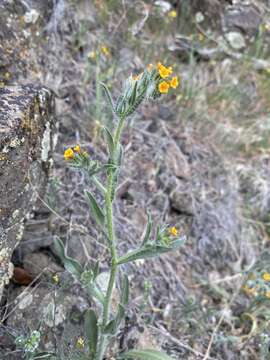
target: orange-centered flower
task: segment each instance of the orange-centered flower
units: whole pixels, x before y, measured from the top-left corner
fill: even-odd
[[[67,148],[69,149],[65,150],[64,155],[65,160],[69,160],[74,159],[75,155],[72,149],[71,148]]]
[[[177,88],[179,84],[178,78],[179,77],[175,76],[171,79],[170,84],[170,86],[175,89]]]
[[[172,71],[172,67],[168,67],[168,68],[163,65],[164,64],[158,63],[157,67],[158,67],[159,74],[163,79],[166,78],[171,75],[173,70]]]
[[[76,145],[73,149],[75,153],[76,151],[78,154],[81,150],[80,145]]]
[[[178,234],[178,229],[175,227],[171,227],[169,230],[170,235],[177,236]]]
[[[169,87],[170,87],[169,83],[165,82],[167,81],[162,81],[158,86],[159,92],[162,93],[168,93]]]

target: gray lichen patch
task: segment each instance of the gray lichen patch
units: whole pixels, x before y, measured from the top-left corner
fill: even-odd
[[[0,300],[1,298],[4,286],[8,284],[10,278],[12,277],[13,273],[13,267],[11,263],[10,262],[10,258],[12,253],[12,249],[8,246],[7,236],[7,232],[5,231],[1,225],[0,226]]]
[[[6,237],[5,242],[0,243],[0,288],[4,286],[8,281],[11,274],[10,258],[13,251],[22,238],[24,225],[24,220],[34,207],[37,198],[36,192],[42,195],[45,191],[52,155],[56,130],[54,118],[54,100],[50,91],[44,87],[29,85],[22,86],[13,86],[0,88],[0,202],[1,206],[0,215],[0,222],[2,226],[2,230]],[[32,191],[34,186],[36,191]]]

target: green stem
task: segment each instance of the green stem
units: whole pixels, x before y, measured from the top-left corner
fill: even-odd
[[[113,195],[112,197],[113,187],[114,173],[115,169],[112,168],[108,170],[107,189],[105,193],[106,218],[108,235],[109,245],[111,256],[111,262],[110,277],[106,293],[103,309],[101,329],[96,356],[94,360],[102,360],[106,349],[108,340],[107,335],[103,333],[103,330],[106,326],[108,322],[111,308],[112,295],[115,284],[117,273],[117,253],[115,237],[113,222]],[[117,150],[123,128],[124,124],[124,118],[120,118],[118,124],[117,128],[115,132],[114,141],[115,147],[112,156],[114,162]]]

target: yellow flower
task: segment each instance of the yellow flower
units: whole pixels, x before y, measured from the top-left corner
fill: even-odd
[[[75,153],[76,151],[78,154],[81,150],[80,145],[76,145],[73,149]]]
[[[106,46],[102,46],[101,48],[101,52],[106,56],[108,56],[106,57],[110,56],[110,52],[108,48]]]
[[[83,338],[81,337],[80,336],[77,340],[77,343],[76,344],[78,348],[83,348],[85,344],[85,342]]]
[[[168,14],[168,16],[172,18],[176,18],[177,16],[177,12],[175,10],[171,10]]]
[[[75,156],[73,151],[72,148],[67,148],[69,149],[65,150],[64,155],[65,160],[69,160],[74,159]]]
[[[170,87],[169,83],[165,82],[167,81],[162,81],[158,86],[159,92],[162,93],[168,93],[169,87]]]
[[[88,54],[88,58],[93,59],[97,58],[96,57],[96,52],[94,51],[90,51]]]
[[[270,291],[266,291],[265,296],[266,298],[270,298]]]
[[[179,84],[178,78],[179,77],[175,76],[171,79],[170,84],[170,86],[175,89],[177,88]]]
[[[153,66],[152,62],[151,64],[150,62],[147,66],[147,70],[149,71],[152,70]]]
[[[178,229],[175,227],[171,227],[169,230],[170,235],[177,236],[178,234]]]
[[[56,284],[60,283],[59,282],[59,278],[58,274],[54,274],[52,277],[53,282]]]
[[[263,280],[268,281],[270,281],[270,274],[267,272],[265,272],[265,274],[264,272],[262,276]]]
[[[161,78],[166,78],[171,75],[173,70],[172,71],[172,67],[168,67],[168,68],[163,65],[164,64],[158,63],[157,68],[158,66],[159,75],[160,73]]]

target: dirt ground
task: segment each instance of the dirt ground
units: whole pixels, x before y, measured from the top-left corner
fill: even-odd
[[[270,64],[269,60],[270,20],[270,4],[266,1],[213,1],[193,2],[181,1],[53,0],[41,1],[2,1],[0,16],[0,75],[1,85],[10,84],[41,83],[54,91],[56,100],[56,116],[59,128],[59,137],[47,194],[39,197],[39,206],[27,222],[24,238],[13,257],[13,263],[30,281],[15,280],[7,287],[2,307],[0,333],[0,357],[4,359],[24,359],[23,349],[15,341],[20,335],[27,336],[36,329],[41,331],[40,351],[58,351],[58,359],[83,359],[82,352],[75,349],[76,340],[82,333],[83,312],[93,303],[63,269],[52,245],[54,235],[58,235],[66,242],[69,254],[81,262],[92,264],[98,257],[106,274],[109,259],[102,235],[96,230],[83,197],[84,187],[91,187],[82,174],[67,167],[63,159],[63,150],[78,143],[96,159],[106,160],[106,148],[101,132],[101,124],[108,124],[113,117],[100,87],[100,81],[106,83],[115,98],[120,92],[123,81],[131,74],[137,75],[147,64],[161,61],[173,67],[181,81],[180,88],[173,94],[142,106],[131,120],[124,133],[125,157],[115,204],[116,228],[120,255],[139,243],[147,221],[147,210],[151,212],[155,222],[177,226],[187,237],[187,243],[178,251],[155,259],[124,266],[132,284],[132,299],[125,322],[111,351],[131,349],[135,346],[161,348],[176,359],[198,359],[235,360],[270,359],[270,341],[268,283],[260,277],[270,270],[269,254],[270,208],[270,155],[269,151],[270,107]],[[52,278],[55,273],[60,273],[60,284],[54,284]]]

